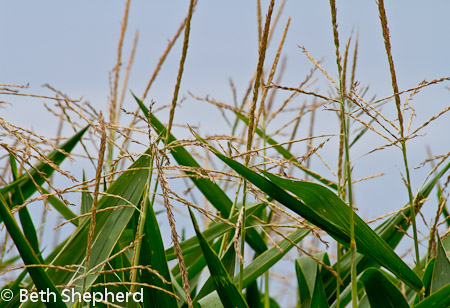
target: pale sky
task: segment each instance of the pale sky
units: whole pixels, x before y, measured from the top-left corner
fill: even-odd
[[[40,86],[47,83],[76,99],[82,97],[105,114],[109,91],[108,74],[115,65],[118,39],[125,1],[48,1],[10,1],[0,0],[0,84],[30,84],[29,93],[48,95],[49,91]],[[228,81],[231,77],[236,85],[239,98],[243,95],[257,64],[257,40],[256,1],[199,1],[193,16],[190,43],[179,97],[188,96],[188,91],[203,97],[207,95],[231,104],[231,94]],[[400,90],[411,88],[423,81],[450,76],[450,17],[450,1],[406,1],[385,1],[390,30],[392,49]],[[337,75],[329,5],[328,1],[299,1],[287,0],[267,56],[266,69],[270,66],[288,16],[292,19],[282,55],[287,57],[286,73],[281,82],[282,86],[296,86],[307,75],[312,66],[297,46],[304,45],[315,59],[323,59],[322,66],[336,79]],[[139,29],[139,41],[128,87],[137,95],[141,95],[159,58],[187,12],[188,1],[151,1],[131,0],[129,23],[125,39],[123,62],[128,59],[135,31]],[[359,42],[357,80],[363,85],[371,85],[369,96],[385,97],[392,94],[391,81],[375,1],[357,0],[337,1],[341,53],[353,29],[353,41],[358,33]],[[371,218],[399,208],[405,204],[407,196],[400,174],[403,170],[400,150],[388,151],[355,160],[356,178],[379,172],[386,172],[385,178],[357,185],[355,198],[363,218]],[[57,124],[44,108],[42,100],[0,95],[0,100],[11,102],[0,110],[0,114],[11,123],[35,130],[48,137],[54,135]],[[425,147],[430,146],[434,155],[449,152],[447,133],[450,129],[450,117],[445,115],[439,122],[430,125],[425,136],[411,142],[409,148],[410,166],[414,167],[427,157]],[[176,123],[201,125],[199,131],[204,134],[220,133],[224,126],[216,109],[189,98],[176,113]],[[449,82],[425,88],[415,97],[413,103],[416,110],[415,127],[450,104]],[[181,38],[174,47],[148,96],[162,106],[171,102],[181,51]],[[357,158],[382,141],[373,136],[374,144],[362,144],[353,150],[352,157]],[[416,190],[429,169],[413,172],[413,184]],[[326,79],[318,73],[318,92],[328,93]],[[124,107],[132,111],[137,107],[129,94]],[[327,132],[327,121],[317,124],[316,133]],[[330,151],[322,154],[336,160],[337,150],[330,147]],[[175,132],[181,137],[190,137],[187,131],[175,128]],[[269,1],[262,1],[264,16]],[[431,205],[429,218],[434,215],[435,205]],[[81,179],[81,174],[75,170],[75,176]],[[305,154],[303,145],[298,155]],[[327,170],[321,165],[318,170]]]

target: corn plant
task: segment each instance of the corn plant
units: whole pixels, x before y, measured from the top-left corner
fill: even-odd
[[[298,47],[311,62],[312,70],[298,87],[278,84],[284,70],[279,64],[290,23],[288,19],[272,60],[267,52],[272,48],[273,33],[284,5],[270,1],[265,15],[258,0],[258,54],[255,71],[242,98],[238,96],[235,85],[231,83],[234,101],[222,101],[189,93],[189,98],[179,98],[185,64],[189,59],[190,31],[198,1],[190,0],[185,18],[160,59],[142,95],[137,95],[132,86],[128,97],[128,78],[137,42],[137,36],[119,88],[124,38],[126,34],[130,4],[127,0],[121,28],[116,64],[112,72],[111,95],[106,118],[89,103],[75,100],[48,85],[55,97],[45,97],[55,103],[51,112],[75,131],[72,137],[45,138],[0,118],[3,151],[0,196],[0,215],[3,231],[0,274],[2,278],[0,307],[369,307],[450,307],[450,261],[446,251],[450,249],[450,241],[442,226],[448,227],[447,194],[449,153],[426,159],[424,164],[433,164],[425,178],[413,180],[422,184],[415,193],[407,146],[409,140],[418,136],[423,128],[445,115],[449,106],[419,126],[412,125],[413,109],[409,100],[423,88],[450,80],[442,77],[402,91],[398,87],[386,12],[382,0],[377,3],[393,94],[380,99],[367,98],[368,87],[361,85],[356,76],[358,40],[350,37],[343,51],[338,27],[339,16],[335,1],[330,0],[330,15],[338,78],[334,77],[302,46]],[[375,136],[386,143],[368,153],[396,148],[403,164],[406,204],[395,204],[395,211],[380,217],[377,226],[364,220],[353,197],[355,189],[353,147]],[[177,138],[174,130],[177,105],[191,101],[217,106],[229,125],[221,136],[201,134],[193,124],[179,127],[189,138]],[[160,104],[148,98],[149,91],[178,39],[183,40],[173,95],[168,98],[168,119],[161,118]],[[43,231],[31,208],[32,204],[44,204],[45,213],[50,209],[64,221],[51,232],[61,237],[49,248],[48,234]],[[436,208],[436,215],[422,244],[418,224],[425,203]],[[335,113],[334,133],[323,135],[313,134],[324,112]],[[321,158],[325,148],[336,156],[329,175],[311,163],[313,158]],[[321,74],[329,81],[328,90],[309,90],[315,74]],[[414,260],[406,258],[399,247],[408,237],[412,237]],[[307,137],[298,138],[299,122],[311,119]],[[281,268],[288,268],[292,275],[280,282],[275,274]],[[9,92],[21,96],[23,86],[4,84]],[[67,168],[84,170],[82,180],[75,178]],[[135,105],[135,112],[122,108],[126,97]],[[395,106],[396,114],[393,119],[382,109],[390,105]],[[287,303],[277,293],[280,289],[295,298]],[[306,145],[307,153],[298,153],[298,144]],[[291,119],[286,122],[284,114],[288,107]],[[130,119],[129,125],[122,125],[124,116]],[[276,93],[284,93],[284,99],[277,99]],[[66,167],[66,160],[72,160],[72,167]],[[61,186],[69,178],[72,185]],[[272,132],[272,125],[281,126]]]

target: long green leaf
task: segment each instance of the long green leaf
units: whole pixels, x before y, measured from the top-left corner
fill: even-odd
[[[351,208],[330,190],[318,184],[306,182],[286,180],[265,172],[264,173],[271,181],[294,194],[304,201],[305,205],[317,212],[319,215],[337,225],[344,230],[349,237],[350,231],[350,216]],[[358,215],[354,214],[355,227],[355,239],[358,252],[370,257],[391,271],[398,277],[413,288],[419,291],[423,288],[423,284],[417,276],[392,249],[389,245],[374,232]]]
[[[215,149],[197,135],[197,139],[209,145],[209,147],[214,154],[250,182],[267,194],[310,222],[318,226],[324,230],[335,239],[345,245],[348,245],[350,241],[350,234],[349,217],[351,209],[339,198],[332,192],[326,188],[318,184],[303,182],[285,180],[265,172],[263,173],[272,180],[270,181],[236,161],[221,154]],[[373,258],[382,265],[390,270],[413,288],[420,291],[423,287],[421,280],[417,276],[393,251],[359,216],[355,215],[355,238],[358,251]],[[284,191],[286,189],[297,195],[303,202]]]
[[[449,284],[444,287],[440,289],[422,301],[418,304],[413,306],[415,308],[446,308],[450,307],[450,284]]]
[[[29,266],[27,269],[38,290],[44,292],[50,291],[55,293],[55,302],[51,302],[47,303],[47,307],[66,307],[66,306],[62,299],[53,282],[45,271],[35,253],[25,237],[20,230],[2,195],[0,193],[0,215],[8,231],[16,246],[25,265]]]
[[[89,212],[92,207],[93,201],[93,197],[92,199],[91,192],[87,189],[82,191],[81,203],[80,214],[85,214]],[[87,180],[86,179],[84,169],[83,172],[83,182]]]
[[[224,256],[222,257],[221,261],[229,274],[232,278],[234,276],[235,264],[236,254],[234,250],[234,246],[230,245]],[[210,276],[202,287],[201,289],[196,296],[193,301],[194,303],[198,301],[215,290],[214,283],[214,277]]]
[[[396,308],[410,308],[404,296],[398,288],[393,284],[391,280],[384,275],[380,270],[373,268],[369,268],[361,275],[360,280],[364,285],[367,296],[370,303],[371,307]]]
[[[257,257],[248,265],[244,268],[243,279],[243,288],[247,287],[250,283],[254,281],[268,270],[284,256],[293,246],[301,241],[310,231],[306,229],[299,229],[294,231],[281,241],[277,243],[278,247],[273,247],[266,251],[262,254]],[[238,282],[240,277],[236,276],[234,280],[236,284]],[[277,248],[279,247],[281,251]]]
[[[270,137],[266,135],[264,131],[256,127],[256,133],[262,138],[267,141],[270,145],[274,147],[274,149],[286,159],[291,161],[295,163],[294,165],[301,170],[318,181],[331,188],[337,191],[337,184],[329,180],[324,178],[308,169],[301,164],[296,158],[293,154],[292,154],[276,141]],[[248,125],[249,122],[247,117],[235,111],[236,116],[246,124]]]
[[[24,235],[33,249],[35,253],[38,257],[40,262],[43,263],[43,260],[40,253],[39,244],[37,233],[32,219],[26,206],[19,210],[19,217],[22,227]],[[20,185],[14,188],[14,192],[12,195],[13,202],[21,205],[25,203],[25,202]],[[14,157],[10,152],[9,156],[10,160],[11,169],[14,180],[17,180],[18,176],[16,161]]]
[[[194,184],[210,203],[219,211],[221,216],[225,218],[229,218],[230,213],[232,206],[232,202],[222,189],[215,183],[206,178],[200,178],[194,173],[185,171],[185,173],[192,176],[190,178]],[[183,146],[169,147],[172,155],[179,165],[195,168],[202,168],[188,151]],[[249,229],[245,236],[245,239],[248,243],[257,253],[261,253],[267,250],[267,246],[261,236],[254,229]],[[152,112],[149,116],[149,109],[133,94],[133,95],[141,110],[147,118],[150,118],[150,123],[157,133],[161,135],[165,133],[165,127],[156,117]],[[178,140],[171,133],[168,139],[168,143],[173,143]]]
[[[233,227],[229,224],[224,222],[214,223],[208,228],[202,232],[202,233],[207,240],[210,241],[222,235],[226,232],[230,231]],[[190,238],[181,242],[180,245],[184,256],[192,252],[200,249],[197,236],[194,236]],[[246,225],[250,225],[251,226],[254,222],[252,215],[256,212],[260,210],[265,205],[262,203],[250,206],[247,210],[247,221]],[[166,256],[169,261],[176,259],[176,257],[173,246],[166,250]],[[237,213],[228,220],[232,224],[236,223],[239,216]]]
[[[86,278],[86,286],[88,287],[95,281],[105,262],[110,255],[114,247],[131,218],[139,201],[142,196],[149,170],[148,169],[150,157],[146,154],[144,154],[134,163],[110,186],[105,195],[100,198],[98,203],[93,245],[90,259],[89,274]],[[58,255],[52,262],[55,266],[79,265],[80,269],[84,266],[87,245],[87,241],[91,219],[88,217],[82,221],[65,246]],[[66,285],[74,279],[78,279],[80,285],[80,273],[62,270],[57,270],[52,268],[47,271],[58,285]],[[76,291],[81,291],[80,287],[76,287]],[[100,211],[110,207],[110,210]]]
[[[37,189],[35,184],[42,185],[46,178],[50,177],[54,170],[52,166],[45,162],[39,162],[34,168],[30,168],[27,173],[24,174],[12,183],[0,189],[0,192],[6,200],[7,198],[6,194],[12,191],[16,186],[20,186],[25,200],[29,198]],[[72,137],[57,149],[53,151],[45,158],[49,161],[56,165],[60,165],[64,161],[67,156],[79,142],[89,126],[87,126]],[[10,204],[10,206],[14,206],[17,204]]]
[[[192,222],[201,247],[206,259],[211,276],[213,277],[217,292],[222,302],[225,307],[232,307],[243,308],[248,307],[244,299],[233,282],[222,262],[201,233],[194,215],[190,209],[189,210]]]
[[[140,261],[142,266],[150,266],[152,270],[157,271],[168,283],[165,282],[155,274],[147,271],[143,271],[141,277],[142,283],[146,283],[160,288],[170,293],[163,292],[155,288],[146,288],[145,292],[146,300],[146,304],[152,307],[178,307],[177,302],[175,297],[169,293],[175,294],[172,284],[170,283],[171,279],[166,257],[162,238],[157,219],[152,206],[149,206],[146,216],[145,225],[145,235],[142,242]]]
[[[408,203],[403,206],[405,209],[386,220],[375,228],[375,232],[393,249],[395,249],[408,230],[409,225],[409,221],[411,214]],[[447,172],[450,167],[450,162],[432,177],[420,191],[417,199],[420,206],[423,204],[421,200],[427,198],[442,176]],[[341,278],[344,282],[346,286],[350,281],[351,255],[349,251],[340,259],[340,266]],[[336,278],[330,273],[325,273],[324,282],[326,293],[328,296],[329,300],[334,300],[336,289]],[[357,255],[356,259],[357,265],[357,270],[359,273],[370,267],[377,267],[381,266],[373,259],[362,255]],[[336,263],[333,267],[336,269]]]
[[[436,260],[433,272],[431,284],[431,294],[448,284],[450,284],[450,261],[447,254],[445,249],[439,236],[437,236],[438,240],[437,245],[437,251]]]

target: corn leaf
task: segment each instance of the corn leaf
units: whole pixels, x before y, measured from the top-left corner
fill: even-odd
[[[66,306],[62,299],[53,282],[45,271],[43,267],[39,266],[41,264],[38,258],[17,224],[7,205],[5,200],[0,193],[0,216],[4,222],[9,234],[13,240],[25,265],[29,266],[27,270],[31,277],[36,287],[40,291],[45,292],[49,291],[55,293],[55,301],[53,302],[47,303],[49,308],[56,307],[66,307]]]
[[[350,241],[350,231],[349,218],[351,209],[338,197],[332,192],[323,186],[313,183],[293,181],[282,179],[266,172],[262,172],[270,179],[270,181],[236,161],[221,154],[215,149],[197,135],[196,138],[209,146],[210,150],[220,159],[250,182],[267,194],[296,213],[324,230],[336,240],[348,246]],[[390,270],[406,283],[416,290],[421,290],[423,287],[421,280],[417,276],[393,251],[359,216],[355,215],[355,239],[358,251],[363,254],[369,256]],[[284,191],[284,189],[288,190],[304,201],[303,202]]]
[[[96,279],[132,216],[138,203],[142,196],[149,171],[148,168],[150,157],[146,154],[144,154],[134,163],[112,184],[104,195],[99,199],[96,218],[96,224],[92,249],[90,259],[89,274],[85,279],[85,284],[88,288]],[[88,234],[91,221],[91,217],[86,217],[80,224],[60,253],[55,258],[52,263],[57,266],[78,265],[82,272],[85,260]],[[57,270],[52,268],[47,271],[57,285],[65,285],[73,280],[80,281],[80,273],[71,271]],[[80,292],[80,286],[75,289]]]
[[[243,279],[243,286],[244,288],[254,281],[268,270],[284,256],[293,246],[301,241],[310,231],[306,229],[299,229],[294,231],[290,234],[284,239],[277,244],[281,251],[277,247],[273,247],[266,251],[262,254],[255,258],[249,265],[244,268]],[[234,280],[236,284],[240,278],[237,275]]]
[[[271,173],[263,172],[272,182],[294,194],[302,200],[306,206],[316,211],[319,215],[337,225],[345,232],[347,237],[350,233],[350,214],[351,208],[330,190],[318,184],[306,182],[286,180],[270,174]],[[387,243],[374,232],[357,214],[354,215],[355,223],[355,239],[358,252],[370,257],[391,271],[398,277],[413,288],[420,291],[423,287],[421,280],[417,276],[398,256]],[[349,240],[343,244],[348,245]]]
[[[431,294],[448,284],[450,284],[450,261],[447,254],[445,249],[439,236],[436,237],[438,238],[437,245],[437,252],[435,264],[432,277],[431,286]]]
[[[208,265],[208,268],[216,286],[216,290],[222,302],[225,307],[234,307],[241,308],[248,307],[244,299],[229,275],[225,267],[202,234],[201,233],[194,215],[190,209],[189,210],[192,222],[201,247]]]
[[[294,163],[294,167],[295,166],[307,174],[323,184],[334,190],[337,190],[337,184],[330,180],[326,179],[314,172],[313,172],[302,165],[296,158],[293,154],[292,154],[276,141],[270,137],[265,134],[260,128],[256,128],[256,133],[268,143],[280,154],[286,159]],[[236,116],[241,120],[248,126],[248,118],[243,115],[239,113],[235,112]]]
[[[388,277],[383,274],[383,272],[378,269],[373,268],[369,268],[362,274],[359,280],[364,284],[365,290],[371,307],[400,308],[410,308],[404,296],[401,292]]]
[[[19,177],[16,181],[0,189],[0,192],[6,200],[8,198],[6,194],[12,191],[15,187],[20,186],[24,199],[27,200],[35,192],[37,188],[35,184],[42,185],[46,178],[50,177],[54,170],[54,168],[49,164],[45,162],[41,162],[28,170],[28,172]],[[79,142],[89,127],[85,127],[62,145],[58,149],[51,152],[46,158],[46,160],[51,162],[56,165],[60,165],[64,161],[67,156]],[[8,204],[12,207],[18,204]]]
[[[22,227],[25,238],[27,239],[30,245],[39,259],[40,263],[44,263],[40,253],[38,238],[35,227],[28,210],[27,207],[22,207],[19,211],[19,217]],[[14,192],[12,195],[13,203],[23,205],[25,202],[20,185],[14,188]],[[16,181],[18,177],[16,161],[14,157],[10,152],[9,156],[10,160],[11,169],[14,181],[15,179]]]
[[[167,281],[167,283],[155,274],[147,271],[142,271],[141,280],[142,283],[146,283],[168,291],[168,293],[162,291],[155,288],[146,288],[144,293],[146,305],[147,304],[152,307],[178,307],[176,299],[173,295],[169,295],[175,293],[172,284],[170,284],[171,278],[164,249],[163,241],[157,219],[152,206],[148,206],[145,222],[145,235],[142,241],[142,244],[140,260],[141,265],[145,266],[149,266]]]
[[[204,196],[220,213],[222,217],[229,218],[232,206],[232,202],[222,189],[215,183],[206,178],[198,178],[196,174],[185,171],[186,174],[192,176],[190,178],[194,184]],[[195,168],[202,168],[188,151],[183,146],[175,146],[170,148],[170,150],[172,155],[179,165],[192,167]],[[245,239],[248,243],[257,253],[261,253],[267,250],[267,246],[261,236],[254,229],[249,229],[246,233]],[[165,126],[157,119],[153,113],[149,114],[148,108],[133,94],[134,97],[144,115],[150,119],[150,123],[158,134],[164,134],[165,130]],[[168,143],[172,143],[177,140],[171,133],[168,139]]]
[[[426,298],[418,304],[413,306],[413,308],[446,308],[450,307],[450,284],[449,284],[434,293],[430,296]]]
[[[398,245],[408,229],[409,225],[408,221],[411,215],[410,208],[407,203],[404,207],[405,209],[389,218],[375,228],[375,232],[393,249]],[[428,197],[432,190],[436,185],[441,177],[447,172],[450,167],[450,162],[431,178],[423,188],[422,188],[418,194],[418,201],[422,200]],[[350,281],[351,256],[349,251],[340,259],[340,266],[341,278],[346,286]],[[357,254],[356,258],[358,274],[370,267],[377,267],[381,266],[373,259],[362,255]],[[336,278],[329,272],[325,273],[324,282],[326,293],[329,299],[334,299],[336,291]],[[423,205],[422,201],[417,204]],[[336,263],[333,267],[336,269]]]
[[[424,284],[425,288],[425,297],[428,297],[431,293],[431,283],[433,275],[436,259],[434,256],[428,263],[425,269],[422,280]]]
[[[81,204],[80,214],[85,214],[89,212],[92,207],[93,201],[93,197],[92,199],[91,193],[88,189],[84,189],[82,193]],[[83,181],[86,181],[85,173],[83,169]]]
[[[230,277],[234,277],[235,264],[236,254],[234,250],[234,246],[230,245],[228,249],[225,253],[221,260]],[[200,290],[196,296],[193,301],[194,303],[197,302],[202,298],[209,294],[215,290],[214,283],[214,277],[210,276]]]

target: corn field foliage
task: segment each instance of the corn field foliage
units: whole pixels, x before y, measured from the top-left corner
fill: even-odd
[[[299,48],[311,62],[311,70],[298,88],[277,84],[283,71],[279,64],[290,20],[286,18],[283,36],[270,36],[284,5],[271,0],[266,9],[258,0],[259,39],[257,64],[242,98],[237,95],[233,84],[234,101],[223,101],[191,94],[182,99],[179,92],[185,63],[189,61],[190,24],[201,1],[191,0],[184,20],[162,56],[143,95],[137,95],[130,84],[119,91],[119,79],[126,83],[133,58],[121,69],[122,42],[126,32],[129,3],[127,0],[121,32],[117,64],[111,74],[111,92],[108,110],[101,112],[86,102],[73,100],[53,87],[54,97],[48,97],[51,111],[62,124],[73,128],[73,136],[47,138],[15,125],[0,116],[1,134],[0,220],[1,226],[0,307],[340,307],[393,307],[442,308],[450,306],[450,272],[447,197],[449,153],[424,158],[424,166],[431,166],[425,177],[413,181],[423,183],[416,192],[411,184],[408,143],[413,138],[419,138],[423,127],[445,120],[448,106],[423,124],[410,123],[414,110],[410,102],[421,88],[437,86],[449,80],[444,77],[403,90],[398,88],[390,35],[383,1],[377,2],[384,45],[393,95],[380,99],[367,97],[368,88],[358,81],[355,71],[358,55],[358,40],[355,33],[342,45],[338,29],[339,16],[334,1],[330,1],[330,15],[337,67],[324,68],[304,46]],[[353,198],[355,185],[352,149],[359,144],[370,144],[374,137],[386,143],[368,153],[394,149],[403,165],[399,167],[404,187],[404,204],[391,204],[393,210],[377,220],[376,224],[363,220]],[[176,138],[174,116],[180,105],[191,101],[217,107],[229,125],[220,136],[201,134],[194,125],[176,126],[190,138]],[[151,100],[147,94],[177,39],[181,42],[181,58],[173,93],[168,93],[166,105]],[[333,134],[315,135],[313,128],[320,124],[323,113],[334,113]],[[425,231],[416,227],[425,204],[437,214]],[[325,172],[310,161],[321,158],[325,150],[336,158],[329,167],[337,172]],[[56,228],[44,234],[34,204],[40,204],[47,216],[47,223]],[[316,75],[326,78],[328,88],[312,91],[310,86]],[[3,84],[4,90],[18,97],[27,90],[19,85]],[[310,128],[305,137],[297,131],[300,121],[310,120]],[[133,102],[136,111],[123,110],[123,97]],[[281,268],[293,274],[280,280],[277,275]],[[73,177],[73,167],[84,172],[81,180]],[[403,242],[412,243],[410,254],[404,254]],[[121,117],[131,119],[129,125],[118,124]],[[59,235],[53,246],[48,244],[53,234]],[[288,303],[282,299],[282,294],[291,294]],[[306,153],[299,153],[299,144],[307,148]],[[269,50],[276,51],[273,59],[265,52]],[[391,106],[395,113],[384,113]],[[275,133],[271,123],[279,125]]]

